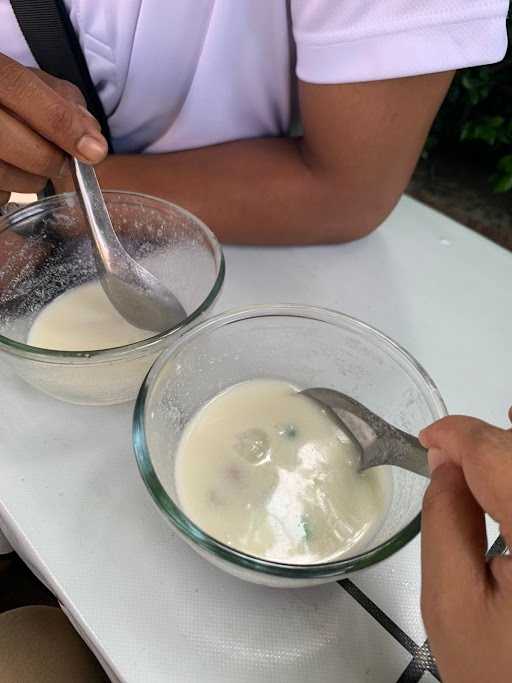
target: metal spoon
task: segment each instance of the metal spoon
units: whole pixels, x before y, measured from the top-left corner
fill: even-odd
[[[427,450],[422,447],[419,440],[406,432],[394,427],[354,399],[338,391],[325,388],[314,388],[300,392],[319,403],[331,416],[349,438],[359,447],[360,455],[359,471],[364,471],[372,467],[383,465],[393,465],[430,479],[427,461]],[[486,554],[487,559],[509,553],[509,549],[502,536],[498,537]]]
[[[172,292],[127,253],[116,235],[93,167],[85,164],[74,158],[73,163],[76,185],[89,226],[92,234],[97,268],[101,284],[111,303],[124,318],[133,325],[144,330],[159,332],[173,328],[187,317],[185,310]]]
[[[324,388],[313,388],[300,392],[321,404],[328,412],[352,441],[360,448],[360,459],[359,470],[363,471],[375,466],[386,465],[394,465],[427,478],[430,477],[427,460],[427,451],[421,445],[417,438],[391,425],[354,399],[335,390]]]

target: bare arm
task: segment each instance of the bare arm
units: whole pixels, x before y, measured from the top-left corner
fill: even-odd
[[[205,220],[223,241],[244,244],[300,244],[347,241],[364,236],[380,224],[398,201],[412,173],[433,120],[453,77],[452,72],[432,75],[350,85],[314,85],[300,82],[300,102],[304,132],[303,139],[274,138],[243,140],[189,151],[155,155],[118,155],[107,158],[97,169],[104,187],[138,191],[164,197],[187,208]]]

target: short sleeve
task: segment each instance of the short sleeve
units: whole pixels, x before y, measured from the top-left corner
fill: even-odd
[[[507,46],[506,18],[509,4],[508,0],[291,0],[293,29],[297,50],[297,75],[301,80],[314,83],[340,83],[369,81],[431,73],[497,62],[504,57]]]

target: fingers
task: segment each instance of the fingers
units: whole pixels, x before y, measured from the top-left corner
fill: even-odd
[[[83,107],[86,105],[85,100],[79,88],[70,82],[55,77],[39,69],[31,69],[29,70],[53,90],[69,101],[74,103]]]
[[[38,69],[32,69],[33,73],[39,77],[44,82],[55,91],[68,100],[75,103],[83,114],[88,117],[92,126],[101,134],[101,127],[97,119],[90,113],[86,107],[86,103],[81,91],[73,84],[69,82],[52,76]]]
[[[441,450],[447,455],[448,459],[461,465],[464,458],[471,451],[481,435],[484,428],[490,426],[479,420],[473,418],[462,416],[448,416],[436,422],[422,431],[419,436],[421,442],[424,447],[430,449],[436,448]]]
[[[56,177],[51,178],[51,180],[55,194],[60,194],[73,191],[75,189],[74,182],[70,174],[66,176]]]
[[[428,451],[428,461],[429,467],[431,474],[436,469],[443,464],[450,462],[450,458],[446,454],[445,452],[438,448],[430,448]]]
[[[105,139],[98,131],[97,123],[75,101],[71,101],[58,92],[30,70],[3,55],[0,55],[0,105],[14,114],[49,142],[68,153],[90,163],[98,163],[106,156],[108,149]]]
[[[492,558],[489,564],[490,571],[494,577],[496,583],[508,597],[511,593],[512,589],[512,557],[510,556],[501,555]]]
[[[60,174],[64,165],[65,157],[64,153],[27,126],[0,109],[0,154],[2,161],[29,173],[46,177]]]
[[[44,188],[47,181],[44,177],[28,173],[7,163],[0,161],[0,190],[17,192],[22,193],[38,193]]]
[[[437,633],[447,627],[453,618],[453,626],[462,619],[464,612],[479,600],[486,589],[486,564],[485,560],[486,538],[484,514],[469,490],[460,467],[448,462],[434,470],[430,484],[425,495],[422,516],[422,611],[427,629]]]
[[[478,504],[500,524],[502,533],[508,544],[512,542],[512,468],[512,432],[500,429],[473,418],[452,416],[441,420],[422,432],[420,439],[425,447],[442,451],[446,459],[462,467],[467,484]]]
[[[104,159],[108,150],[106,141],[101,134],[100,125],[92,115],[85,109],[83,96],[75,86],[37,70],[28,69],[0,53],[0,203],[7,202],[11,191],[26,192],[38,192],[44,187],[46,178],[69,174],[69,166],[66,160],[69,153],[87,163],[98,163]]]

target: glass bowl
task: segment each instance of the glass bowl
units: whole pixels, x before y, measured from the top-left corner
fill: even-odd
[[[265,560],[237,551],[205,533],[183,513],[176,493],[174,459],[184,427],[201,406],[230,385],[249,379],[270,377],[287,381],[302,388],[326,386],[349,394],[391,423],[414,434],[433,421],[446,415],[446,409],[438,390],[426,372],[403,348],[369,325],[337,312],[308,306],[278,305],[255,307],[219,315],[188,330],[158,359],[142,385],[135,407],[133,435],[135,454],[141,475],[156,504],[180,535],[201,555],[216,565],[240,578],[270,586],[297,587],[337,580],[347,574],[373,565],[398,551],[419,532],[422,498],[428,482],[425,478],[392,467],[393,489],[391,505],[384,524],[367,549],[359,554],[323,564],[293,565]]]
[[[105,197],[115,230],[128,252],[172,289],[187,312],[187,318],[177,326],[133,344],[104,350],[88,351],[58,351],[31,346],[26,342],[32,324],[43,307],[68,290],[98,277],[90,239],[76,195],[72,193],[47,198],[0,218],[0,362],[6,362],[27,382],[52,396],[72,403],[94,405],[119,403],[134,399],[144,377],[154,361],[175,333],[206,314],[215,302],[224,279],[224,261],[221,249],[214,235],[201,221],[185,210],[160,199],[128,192],[106,192]]]

